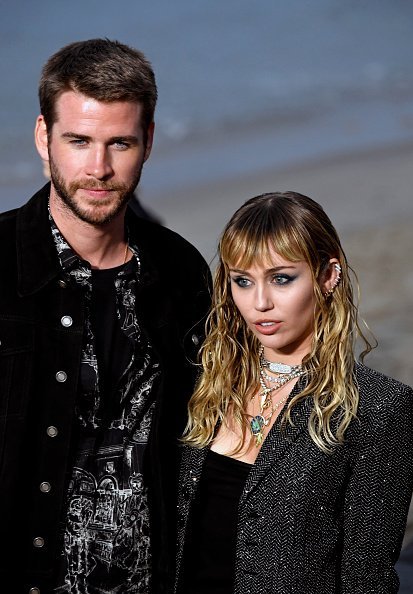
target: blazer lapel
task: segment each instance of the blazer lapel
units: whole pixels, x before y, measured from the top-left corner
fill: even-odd
[[[267,474],[271,468],[278,464],[282,458],[288,454],[293,444],[303,431],[307,430],[311,409],[312,398],[308,396],[295,405],[291,412],[291,418],[292,422],[281,426],[281,421],[285,407],[281,413],[277,418],[264,441],[258,456],[249,473],[240,501],[243,502]],[[289,397],[288,402],[298,393],[304,389],[303,381],[299,381],[294,387]]]
[[[179,482],[180,480],[180,489],[182,494],[183,500],[188,502],[192,500],[195,496],[201,476],[203,467],[209,448],[205,447],[200,449],[192,447],[187,445],[183,445],[181,451],[181,460]]]

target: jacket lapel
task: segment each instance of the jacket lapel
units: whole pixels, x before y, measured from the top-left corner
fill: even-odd
[[[263,478],[269,473],[270,469],[278,464],[290,451],[295,441],[303,432],[307,430],[311,409],[311,397],[306,397],[294,406],[291,413],[291,418],[292,422],[281,426],[281,421],[283,414],[283,410],[277,418],[264,441],[259,454],[249,473],[240,501],[243,502],[258,485]],[[293,389],[289,397],[289,401],[304,388],[303,381],[299,381]]]
[[[181,452],[182,456],[181,461],[181,471],[180,480],[184,495],[184,499],[189,500],[195,496],[201,476],[204,463],[210,447],[196,448],[190,446],[184,445]]]

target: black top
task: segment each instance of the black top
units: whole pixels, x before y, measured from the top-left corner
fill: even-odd
[[[234,575],[238,508],[238,504],[251,464],[209,450],[200,482],[198,496],[193,509],[192,521],[189,526],[187,543],[184,555],[184,583],[180,594],[232,594],[234,585]]]
[[[109,410],[110,404],[115,405],[114,396],[118,382],[126,368],[132,356],[133,344],[121,329],[116,298],[115,281],[119,273],[125,265],[114,268],[98,270],[91,269],[92,293],[91,321],[96,343],[96,350],[99,372],[99,390],[102,396],[101,400],[103,405],[102,417],[107,419],[112,417],[113,411]]]

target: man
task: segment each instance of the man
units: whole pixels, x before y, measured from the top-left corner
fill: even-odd
[[[208,304],[209,269],[197,251],[181,237],[159,225],[135,216],[128,206],[152,147],[157,92],[153,71],[143,54],[125,45],[103,38],[67,45],[50,58],[43,69],[39,88],[40,112],[35,129],[35,141],[40,157],[50,165],[51,181],[23,207],[0,215],[1,282],[0,289],[0,492],[3,550],[0,560],[0,576],[8,592],[39,594],[52,592],[91,593],[159,593],[167,591],[173,572],[170,551],[174,538],[176,443],[185,426],[186,404],[193,388],[196,357]]]

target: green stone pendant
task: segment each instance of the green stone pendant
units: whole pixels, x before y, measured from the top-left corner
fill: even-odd
[[[252,435],[255,439],[255,444],[257,447],[262,444],[263,438],[263,428],[265,424],[265,418],[261,415],[255,415],[250,422],[250,428]]]

